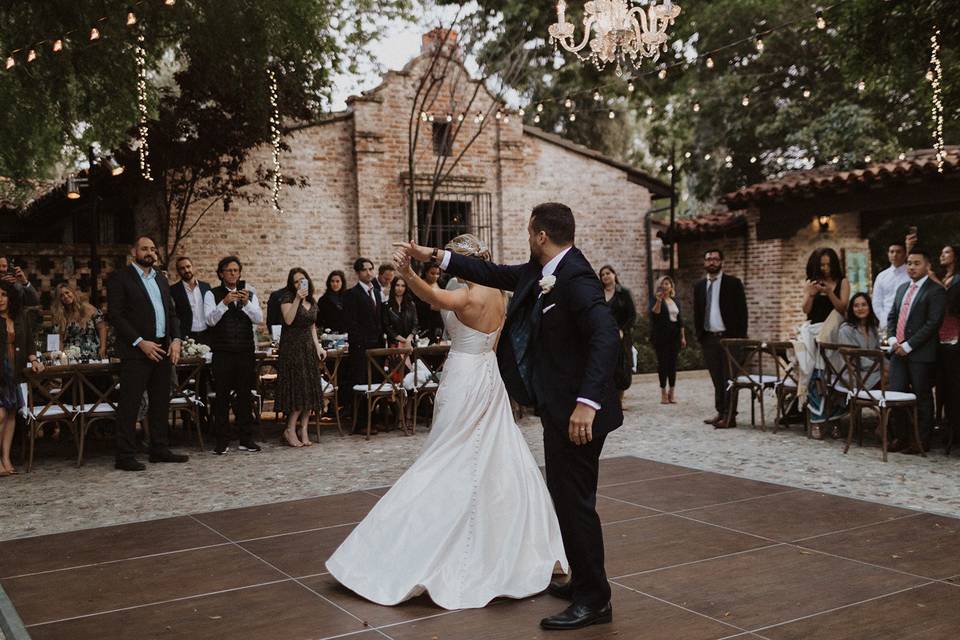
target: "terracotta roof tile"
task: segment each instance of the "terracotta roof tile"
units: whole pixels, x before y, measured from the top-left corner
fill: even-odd
[[[706,214],[695,217],[677,219],[675,223],[675,235],[677,239],[724,232],[746,226],[746,218],[744,214],[727,210],[723,208],[718,208]],[[670,232],[668,228],[656,234],[664,239],[670,239]]]

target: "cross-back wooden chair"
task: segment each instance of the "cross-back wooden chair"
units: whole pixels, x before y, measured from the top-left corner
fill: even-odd
[[[50,367],[39,373],[32,370],[27,372],[24,386],[25,406],[20,410],[26,421],[28,435],[24,442],[28,443],[27,466],[26,471],[31,472],[34,455],[36,436],[45,424],[65,423],[73,434],[79,450],[79,445],[74,419],[77,413],[78,385],[72,367]],[[78,466],[80,457],[78,453]]]
[[[398,408],[398,421],[401,427],[409,435],[405,422],[404,413],[406,394],[402,382],[407,360],[413,352],[412,348],[378,348],[366,350],[367,372],[367,383],[354,385],[352,390],[356,394],[361,394],[366,398],[367,414],[367,428],[366,439],[369,440],[372,430],[372,420],[373,412],[377,405],[384,401],[395,403]],[[357,422],[358,405],[356,400],[353,404],[353,424]]]
[[[824,401],[823,416],[828,419],[834,414],[836,407],[845,405],[851,391],[852,378],[840,350],[849,346],[844,344],[817,341],[822,368],[822,376],[818,379],[819,384],[818,388]],[[812,430],[807,434],[812,436]]]
[[[196,429],[199,447],[202,452],[204,448],[201,421],[201,410],[204,405],[202,399],[202,379],[205,369],[205,361],[201,358],[186,358],[180,360],[175,368],[171,386],[169,409],[172,428],[175,423],[178,413],[185,430],[189,429],[183,415],[190,417],[189,423]]]
[[[926,457],[921,442],[919,431],[918,402],[916,394],[908,392],[890,391],[886,389],[887,382],[884,364],[885,354],[879,350],[861,349],[841,347],[839,351],[844,360],[852,386],[850,392],[850,421],[844,453],[848,452],[855,430],[859,431],[859,443],[862,447],[862,409],[869,409],[878,413],[880,421],[882,460],[887,462],[887,450],[889,417],[892,409],[903,408],[909,411],[912,418],[915,444],[922,456]],[[866,388],[865,381],[880,371],[879,389]]]
[[[339,396],[341,366],[347,355],[347,348],[327,350],[327,356],[321,365],[321,381],[324,398],[333,409],[335,423],[340,436],[344,435],[341,422]],[[322,421],[321,411],[317,416],[316,428],[318,441],[320,437],[320,428]]]
[[[412,423],[412,432],[416,432],[419,405],[422,401],[435,398],[439,385],[443,366],[449,353],[450,345],[433,345],[429,346],[413,348],[412,360],[412,372],[407,375],[404,381],[404,385],[413,397],[413,403],[411,419]]]
[[[748,390],[751,395],[751,425],[756,427],[755,405],[759,401],[761,416],[761,427],[765,432],[764,390],[773,389],[777,380],[776,376],[764,372],[764,343],[758,340],[738,338],[726,338],[720,341],[727,361],[728,379],[727,392],[731,398],[726,419],[729,424],[734,418],[735,400],[741,390]]]
[[[79,418],[79,429],[76,437],[78,442],[78,455],[77,466],[82,466],[85,438],[92,425],[99,421],[115,421],[118,413],[119,398],[116,375],[112,368],[91,364],[81,364],[74,367],[79,397],[79,404],[76,418]]]
[[[794,402],[798,400],[799,380],[795,359],[792,355],[794,350],[794,345],[787,341],[767,343],[764,351],[768,355],[774,366],[776,381],[773,385],[777,401],[777,415],[774,427],[774,433],[778,430],[785,415]]]

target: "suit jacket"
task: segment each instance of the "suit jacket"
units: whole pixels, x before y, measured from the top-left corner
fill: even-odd
[[[935,363],[936,359],[939,329],[944,317],[946,304],[946,291],[942,286],[928,278],[924,284],[915,294],[911,304],[905,327],[905,340],[911,348],[908,359],[915,362]],[[888,336],[896,336],[896,330],[902,304],[912,282],[901,285],[896,294],[893,307],[887,320]]]
[[[113,273],[107,283],[108,314],[107,319],[116,332],[119,354],[121,359],[132,358],[146,358],[142,351],[132,344],[139,338],[152,341],[157,337],[156,322],[154,311],[149,295],[135,266],[131,264]],[[166,319],[166,337],[172,340],[181,338],[179,321],[176,314],[176,310],[170,294],[170,286],[167,280],[161,273],[157,272],[156,281],[161,293]]]
[[[183,281],[179,282],[171,286],[171,296],[175,304],[177,316],[179,320],[180,336],[187,336],[192,332],[193,320],[192,308],[190,304],[185,284]],[[197,281],[201,292],[201,307],[206,293],[211,290],[211,286],[207,282],[201,281]]]
[[[349,348],[349,370],[352,381],[366,381],[366,371],[365,350],[384,346],[384,334],[382,326],[382,307],[377,289],[372,290],[377,301],[373,302],[359,282],[344,294],[343,302],[344,318],[347,328]]]
[[[285,324],[282,317],[281,304],[283,296],[285,291],[285,287],[281,287],[271,293],[268,299],[266,307],[266,323],[268,327],[275,326],[282,326]]]
[[[745,292],[742,281],[735,277],[723,274],[720,283],[720,291],[719,306],[727,337],[736,338],[746,338],[748,331],[748,313]],[[698,339],[702,342],[705,334],[707,278],[703,278],[695,285],[694,294],[694,306],[695,328]]]
[[[528,406],[535,403],[545,427],[566,431],[578,398],[590,400],[600,405],[593,424],[594,435],[604,435],[623,424],[623,412],[613,380],[621,345],[618,330],[609,306],[605,304],[602,287],[591,265],[576,246],[567,252],[555,270],[556,283],[553,288],[539,299],[542,266],[534,260],[522,265],[504,266],[452,253],[447,271],[451,275],[486,286],[515,292],[508,309],[502,337],[498,342],[497,355],[500,371],[508,392],[517,402]],[[532,387],[535,398],[531,398],[514,348],[515,332],[522,331],[525,326],[530,326],[529,347],[534,349],[531,361]]]

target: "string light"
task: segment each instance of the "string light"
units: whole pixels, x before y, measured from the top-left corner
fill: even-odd
[[[502,113],[499,111],[497,111],[495,115],[496,120],[500,120],[502,117]]]
[[[565,108],[569,109],[572,108],[573,104],[571,100],[569,98],[565,100],[564,104]]]
[[[460,113],[457,117],[458,122],[463,122],[465,118],[465,114],[464,113]]]
[[[709,161],[711,159],[712,155],[709,153],[708,153],[704,155],[704,159],[705,161]]]
[[[868,163],[872,162],[872,156],[868,154],[864,156],[864,162],[870,164]]]
[[[635,90],[635,85],[631,82],[630,82],[627,87],[628,92],[633,93]]]
[[[520,108],[518,112],[518,114],[521,118],[525,116],[525,109],[521,108]]]
[[[128,10],[126,21],[126,26],[132,26],[137,23],[137,19],[135,14],[132,10]]]
[[[533,121],[535,124],[539,124],[541,119],[540,115],[538,114],[537,116],[536,114],[533,120]]]
[[[864,92],[866,88],[866,83],[862,80],[860,80],[857,84],[857,89],[860,93]]]
[[[95,26],[94,28],[92,28],[90,32],[89,39],[90,41],[94,41],[100,39],[101,35],[99,31]]]
[[[599,103],[602,99],[601,94],[598,92],[594,92],[593,96],[593,100]]]
[[[667,78],[667,71],[666,67],[661,67],[660,72],[659,70],[658,75],[659,79],[664,80]]]
[[[272,69],[267,68],[267,75],[269,86],[269,96],[271,111],[270,120],[273,168],[273,192],[272,199],[274,211],[279,214],[283,213],[279,198],[282,182],[280,154],[281,154],[281,144],[280,115],[278,105],[278,85],[276,75]]]
[[[146,53],[144,47],[144,37],[142,30],[138,35],[135,50],[137,73],[138,126],[138,141],[139,161],[141,174],[146,181],[153,181],[149,159],[148,132],[147,123],[148,119],[146,69]]]
[[[714,61],[712,57],[708,56],[705,62],[705,66],[709,69],[713,69],[715,65]]]
[[[610,120],[615,119],[615,112],[611,110],[608,116]]]
[[[818,8],[815,13],[816,21],[816,25],[818,29],[822,30],[826,28],[827,24],[823,14],[823,9]]]
[[[574,122],[576,119],[576,115],[575,113],[571,113],[569,116],[569,120],[570,122]]]
[[[692,106],[692,110],[695,112],[699,112],[700,110],[700,104],[698,103],[694,103]]]
[[[756,156],[751,156],[750,160],[748,161],[752,164],[754,164],[758,161],[757,160]]]
[[[30,49],[27,56],[26,61],[29,63],[34,61],[37,57],[37,53],[35,49]]]
[[[56,53],[62,51],[63,47],[63,43],[62,39],[56,39],[53,43],[52,47],[52,51]]]
[[[942,76],[942,68],[939,55],[940,47],[939,41],[940,37],[940,28],[935,28],[934,33],[931,37],[931,54],[930,63],[933,76],[931,81],[933,93],[931,111],[933,122],[933,142],[936,153],[938,172],[942,173],[945,155],[944,150],[944,124],[941,80]]]
[[[755,47],[758,54],[762,54],[764,50],[765,46],[762,37],[758,34],[755,39]]]
[[[749,106],[750,102],[749,96],[745,95],[742,98],[741,103],[743,107]]]
[[[902,161],[906,159],[906,154],[904,153],[900,153],[898,157],[899,160]]]
[[[652,116],[654,113],[654,107],[652,106],[648,106],[647,111],[646,109],[647,116]]]
[[[542,113],[544,108],[543,104],[541,103],[539,103],[536,108],[536,110],[538,113]]]
[[[421,121],[426,122],[428,119],[428,114],[424,111],[422,111],[420,115],[420,117]]]
[[[16,63],[15,58],[12,56],[7,56],[5,64],[5,68],[8,69],[12,68]]]
[[[168,6],[173,6],[176,4],[176,0],[164,0],[164,4]]]
[[[446,121],[448,122],[452,122],[453,118],[452,114],[448,114],[446,117]]]

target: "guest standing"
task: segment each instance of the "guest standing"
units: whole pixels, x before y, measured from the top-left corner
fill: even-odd
[[[937,355],[936,380],[937,418],[943,418],[945,411],[946,424],[952,432],[960,427],[960,342],[960,277],[957,260],[960,247],[948,245],[942,248],[940,256],[940,265],[943,271],[941,281],[946,290],[946,310],[938,335],[939,341]]]
[[[10,456],[15,427],[17,413],[24,404],[25,400],[22,395],[20,385],[23,381],[23,371],[29,363],[38,372],[43,370],[43,363],[36,359],[34,339],[34,319],[31,313],[24,312],[21,299],[21,293],[14,283],[0,279],[0,477],[16,474],[17,470],[13,467]]]
[[[80,300],[77,291],[67,284],[59,284],[56,290],[56,294],[52,307],[52,321],[59,334],[62,350],[73,346],[79,348],[83,360],[107,358],[107,338],[108,326],[101,312],[92,305]]]
[[[375,289],[380,297],[381,303],[385,305],[388,301],[390,288],[396,273],[394,266],[389,263],[379,265],[377,278],[374,284]]]
[[[675,286],[671,276],[663,276],[658,281],[656,287],[656,297],[651,309],[651,341],[654,347],[658,364],[658,372],[661,391],[661,404],[675,403],[675,394],[677,361],[680,350],[686,347],[685,331],[679,303],[675,299]]]
[[[320,330],[328,329],[334,333],[343,334],[347,328],[347,322],[344,316],[344,303],[343,299],[346,285],[346,278],[343,271],[335,270],[330,273],[327,278],[325,291],[317,303],[318,308],[317,317],[317,325]]]
[[[416,307],[407,290],[407,284],[404,278],[396,276],[391,284],[387,303],[383,308],[383,326],[389,344],[393,347],[412,347],[417,334],[418,322]]]
[[[717,417],[703,421],[718,428],[735,428],[736,406],[728,407],[727,380],[727,364],[720,340],[724,338],[746,338],[748,328],[748,318],[747,303],[743,283],[737,278],[723,273],[724,255],[720,249],[712,249],[704,252],[704,268],[707,276],[697,283],[694,290],[694,311],[696,330],[714,386],[714,401]],[[724,418],[729,413],[730,419]]]
[[[882,337],[886,337],[886,322],[895,299],[897,291],[903,284],[910,282],[910,278],[907,273],[906,260],[906,243],[898,241],[890,244],[887,253],[890,266],[879,273],[875,279],[873,287],[873,309],[881,324],[880,331]]]
[[[814,251],[808,259],[806,270],[805,296],[802,309],[810,322],[813,324],[825,322],[833,310],[842,315],[845,315],[850,295],[850,285],[843,272],[838,255],[832,248],[821,248]]]
[[[622,402],[624,391],[629,388],[632,382],[633,368],[633,329],[636,322],[636,309],[631,292],[620,284],[617,273],[611,265],[604,265],[598,273],[603,287],[605,302],[610,308],[618,327],[621,346],[614,378],[615,385],[620,392],[620,397]]]
[[[370,260],[361,257],[354,262],[354,270],[359,282],[344,295],[344,316],[347,322],[349,346],[346,377],[347,388],[352,390],[344,396],[344,407],[348,412],[352,410],[355,395],[352,391],[353,385],[367,385],[366,349],[384,347],[384,334],[382,326],[382,306],[381,299],[374,286],[374,265]],[[353,426],[354,433],[361,433],[361,428],[366,426],[358,423]],[[366,411],[359,411],[360,422],[366,419]]]
[[[288,414],[287,426],[282,436],[284,443],[293,447],[312,446],[308,430],[311,411],[322,412],[324,398],[321,374],[322,361],[326,355],[319,342],[316,328],[318,307],[314,298],[313,284],[306,271],[301,268],[294,268],[289,272],[281,303],[281,311],[284,323],[279,346],[279,369],[275,399],[276,410]],[[298,418],[300,422],[299,439],[296,429]]]
[[[442,318],[439,310],[434,308],[430,304],[422,301],[411,292],[407,294],[412,297],[416,308],[420,335],[428,338],[431,344],[439,342],[442,338],[444,327]],[[420,275],[421,279],[431,287],[437,286],[441,273],[440,266],[430,263],[423,265]]]
[[[168,421],[172,367],[179,362],[181,345],[179,326],[167,279],[154,268],[157,257],[157,250],[152,238],[141,236],[135,240],[130,252],[135,262],[113,274],[107,282],[108,320],[116,332],[120,357],[120,395],[117,412],[116,435],[116,468],[129,471],[141,471],[146,467],[136,459],[135,424],[145,390],[149,400],[150,462],[186,462],[189,456],[171,453],[168,444]]]
[[[837,343],[859,349],[875,350],[880,349],[879,321],[873,310],[873,304],[868,294],[859,291],[849,302],[844,323],[840,326]],[[870,373],[863,382],[867,390],[874,389],[879,383],[882,376],[882,371],[879,367]],[[869,358],[862,358],[860,362],[860,375],[866,375],[874,361]]]
[[[196,342],[205,343],[207,326],[205,318],[204,303],[204,297],[211,287],[208,283],[198,279],[190,258],[181,255],[176,262],[176,269],[181,280],[171,287],[171,294],[176,305],[177,313],[180,324],[181,336],[193,338]]]
[[[892,391],[912,391],[918,399],[920,443],[912,442],[912,434],[904,422],[900,422],[898,431],[888,450],[914,454],[929,449],[934,417],[934,409],[931,385],[937,354],[938,332],[944,318],[946,293],[942,286],[930,279],[928,274],[931,264],[929,256],[922,249],[914,248],[908,253],[907,268],[912,283],[902,285],[898,291],[887,322],[890,346],[892,353],[889,386]]]
[[[30,282],[19,265],[14,266],[9,258],[5,256],[0,256],[0,280],[8,282],[14,285],[21,297],[22,302],[21,307],[25,308],[37,306],[40,304],[39,294]]]
[[[229,417],[230,404],[232,400],[235,428],[238,435],[240,452],[258,453],[261,449],[254,441],[252,429],[251,392],[256,382],[255,342],[254,327],[262,321],[262,312],[254,289],[241,280],[242,264],[237,256],[228,256],[219,261],[217,271],[221,284],[207,292],[204,299],[205,313],[212,356],[211,370],[215,395],[214,406],[216,444],[213,452],[218,455],[225,454],[232,439]]]

